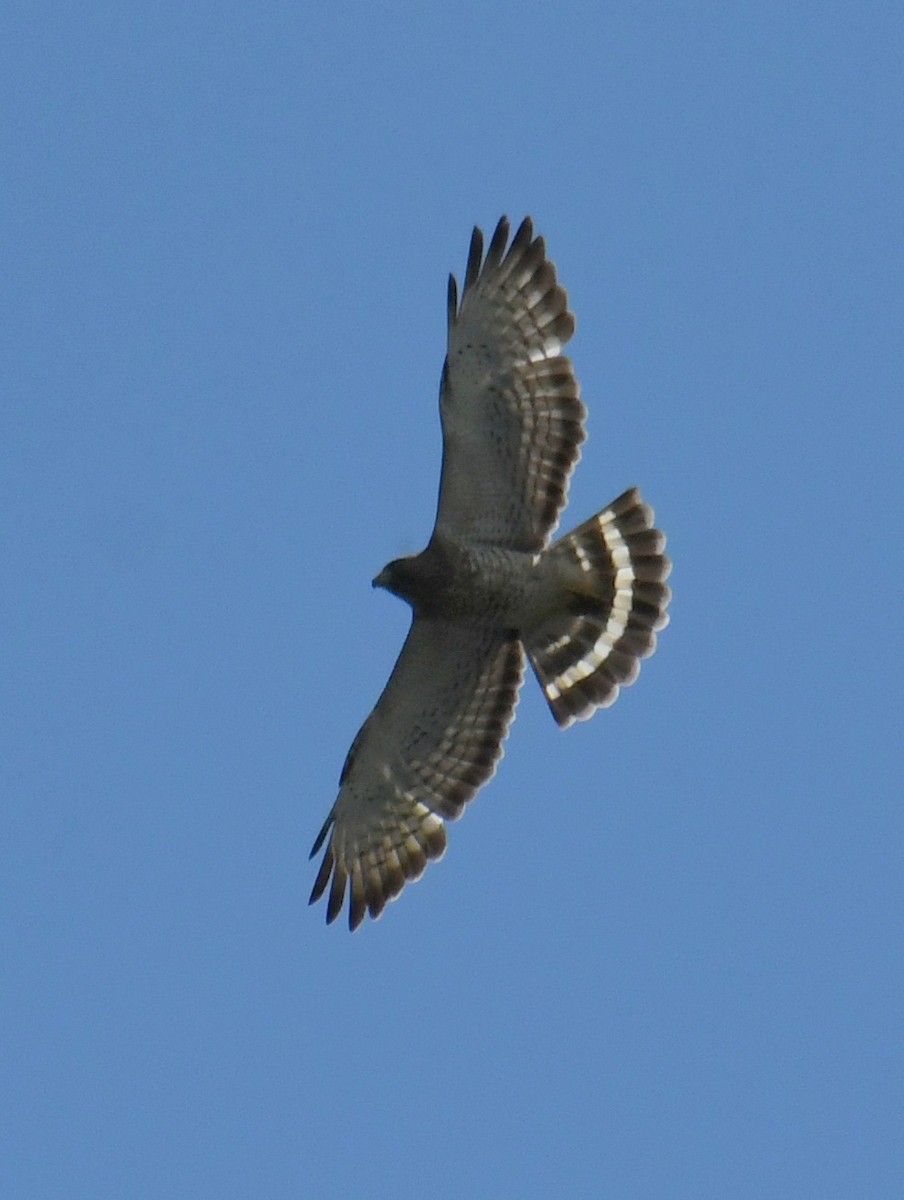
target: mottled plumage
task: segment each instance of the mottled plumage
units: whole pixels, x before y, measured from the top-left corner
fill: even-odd
[[[527,654],[558,724],[564,726],[614,702],[621,687],[633,682],[667,620],[669,561],[664,554],[665,536],[653,527],[653,513],[634,488],[550,547],[583,440],[585,412],[570,359],[559,352],[575,331],[565,292],[528,217],[509,242],[509,222],[500,220],[484,258],[482,232],[473,232],[461,300],[454,277],[449,277],[448,350],[440,385],[443,461],[436,525],[425,552],[390,563],[373,582],[404,598],[414,610],[411,629],[386,687],[351,748],[341,775],[339,795],[315,843],[312,856],[327,845],[310,901],[328,892],[327,921],[337,917],[348,891],[350,929],[375,916],[446,847],[445,820],[454,819],[495,771],[515,708]]]

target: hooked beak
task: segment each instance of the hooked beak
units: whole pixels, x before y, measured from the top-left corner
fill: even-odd
[[[389,578],[388,571],[384,568],[372,581],[372,588],[385,588],[388,586]]]

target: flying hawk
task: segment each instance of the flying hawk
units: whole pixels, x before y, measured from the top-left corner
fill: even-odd
[[[500,219],[484,258],[482,231],[473,229],[460,303],[455,276],[450,276],[448,294],[448,348],[440,388],[443,455],[437,516],[429,544],[422,553],[391,562],[372,582],[404,599],[414,611],[410,631],[384,691],[351,747],[341,774],[339,795],[312,849],[312,858],[327,843],[310,903],[329,891],[326,920],[335,920],[349,890],[349,929],[381,911],[446,848],[445,820],[455,820],[495,770],[514,713],[527,655],[558,725],[565,727],[616,701],[620,688],[636,680],[640,661],[655,650],[657,632],[667,624],[669,559],[664,555],[665,536],[653,527],[653,513],[633,488],[569,534],[549,546],[584,439],[585,412],[571,360],[560,352],[574,332],[575,321],[542,239],[525,218],[509,244],[509,221]]]

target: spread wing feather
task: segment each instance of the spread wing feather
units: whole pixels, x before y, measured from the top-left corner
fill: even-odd
[[[312,851],[312,856],[327,844],[311,897],[312,904],[328,890],[327,922],[336,919],[349,889],[349,927],[355,930],[367,913],[376,918],[408,881],[419,878],[430,859],[441,857],[446,845],[445,819],[456,819],[484,782],[494,773],[513,714],[525,667],[520,643],[487,624],[417,617],[381,698],[354,741],[342,772],[339,795]]]
[[[441,412],[444,439],[442,471],[436,533],[533,552],[545,548],[566,501],[569,479],[585,439],[585,412],[570,359],[560,353],[576,328],[565,291],[557,282],[554,264],[547,259],[544,239],[534,236],[530,218],[523,220],[506,251],[510,227],[505,217],[498,224],[484,259],[482,231],[473,230],[461,301],[454,276],[450,278],[448,304],[448,350],[441,387]]]

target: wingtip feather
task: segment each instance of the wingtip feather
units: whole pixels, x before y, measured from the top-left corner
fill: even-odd
[[[313,858],[319,852],[323,845],[327,835],[335,820],[334,812],[331,812],[327,818],[318,834],[311,851],[309,855],[309,860]]]
[[[326,918],[326,923],[330,924],[338,917],[344,901],[348,877],[346,870],[338,860],[334,865],[334,869],[328,902]]]
[[[314,884],[309,900],[309,904],[313,904],[319,900],[323,894],[325,890],[331,874],[333,863],[333,852],[331,846],[325,855]]]
[[[472,234],[469,248],[464,287],[465,292],[472,288],[479,275],[483,257],[483,234],[481,229],[475,225]]]
[[[458,287],[456,278],[454,274],[450,273],[448,281],[447,301],[448,321],[450,326],[454,323],[458,310]]]
[[[487,252],[484,266],[484,270],[491,270],[497,267],[502,260],[510,231],[510,223],[508,217],[504,215],[499,220],[494,232]]]

